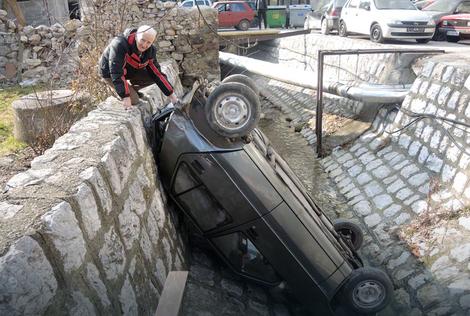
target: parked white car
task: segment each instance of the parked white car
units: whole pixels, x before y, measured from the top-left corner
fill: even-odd
[[[412,4],[410,0],[348,0],[342,10],[339,28],[339,36],[346,36],[350,33],[356,33],[370,36],[371,41],[381,43],[386,39],[414,39],[419,43],[426,43],[430,41],[435,31],[435,22],[425,13],[419,10]]]
[[[196,2],[198,6],[206,6],[211,7],[212,5],[212,1],[210,0],[184,0],[180,5],[181,7],[185,7],[190,8],[196,6]]]

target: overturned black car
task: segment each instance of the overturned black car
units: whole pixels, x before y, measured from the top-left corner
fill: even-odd
[[[325,216],[283,159],[276,153],[263,133],[255,128],[258,121],[260,108],[256,85],[247,77],[240,75],[232,75],[211,91],[202,88],[194,89],[183,107],[164,111],[154,116],[158,141],[155,147],[155,153],[164,187],[174,201],[213,248],[233,271],[244,278],[269,286],[278,286],[281,282],[286,283],[295,296],[317,315],[333,314],[339,309],[349,314],[369,314],[382,310],[391,299],[393,288],[391,281],[383,271],[364,266],[357,253],[363,238],[361,231],[354,223],[342,220],[333,223]]]

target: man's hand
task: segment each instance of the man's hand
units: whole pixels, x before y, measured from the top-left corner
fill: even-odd
[[[172,93],[169,97],[170,100],[174,105],[179,101],[177,95],[176,97],[175,93]]]
[[[126,97],[122,99],[122,102],[125,110],[130,110],[132,107],[132,105],[130,97]]]

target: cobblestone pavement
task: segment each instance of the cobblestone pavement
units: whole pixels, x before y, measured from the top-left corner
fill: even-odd
[[[449,146],[449,141],[425,124],[418,124],[410,133],[426,137],[424,141],[413,139],[413,135],[404,135],[391,141],[383,129],[391,127],[398,111],[384,108],[380,112],[370,131],[366,133],[351,147],[339,148],[322,161],[322,165],[336,184],[339,191],[346,199],[348,207],[340,217],[354,218],[366,231],[365,245],[362,252],[372,265],[378,265],[385,269],[393,279],[396,291],[393,309],[401,314],[414,315],[468,315],[470,311],[469,217],[458,198],[453,198],[450,191],[443,190],[433,191],[433,178],[438,170],[447,181],[454,179],[453,186],[463,192],[466,180],[465,175],[456,172],[456,168],[444,162],[432,154],[432,148]],[[278,106],[297,123],[314,118],[314,102],[309,98],[302,98],[302,90],[283,83],[272,84],[255,77],[258,83],[263,86],[266,97]],[[443,214],[433,226],[419,226],[423,220],[432,221],[434,209],[429,202],[430,197],[436,202],[446,203],[446,207],[460,211],[452,214]],[[304,126],[302,134],[310,144],[315,144],[316,139],[311,126]],[[428,83],[420,85],[424,94],[437,95],[440,88]],[[343,107],[341,112],[332,108],[332,112],[340,113],[343,117],[353,117],[357,112]],[[451,156],[455,154],[455,149],[450,145]],[[335,106],[333,100],[326,108]],[[425,140],[429,149],[421,145]],[[420,229],[430,229],[426,234]],[[454,159],[457,165],[462,162]],[[415,94],[419,87],[414,87]]]

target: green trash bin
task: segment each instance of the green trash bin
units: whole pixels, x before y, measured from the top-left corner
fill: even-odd
[[[286,25],[286,6],[281,5],[278,5],[274,6],[268,6],[266,15],[267,17],[267,23],[270,28],[283,27]]]

